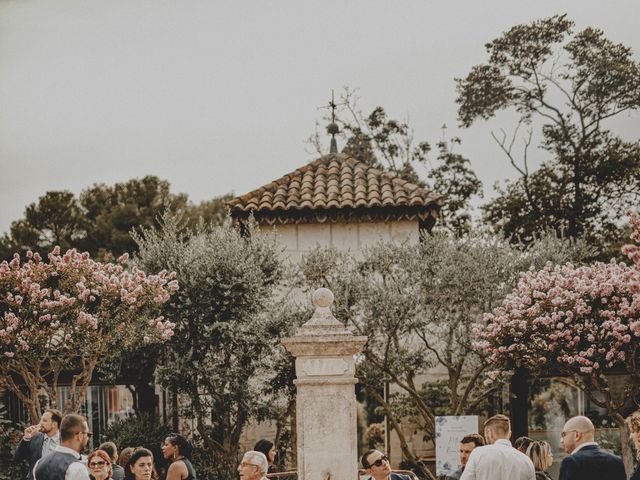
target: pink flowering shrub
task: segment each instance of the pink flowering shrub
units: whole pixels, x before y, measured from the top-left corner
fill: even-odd
[[[151,276],[134,267],[130,271],[124,268],[129,258],[127,254],[120,257],[117,263],[103,263],[92,260],[87,253],[80,253],[73,249],[62,254],[57,246],[49,255],[46,262],[36,253],[28,252],[24,261],[17,253],[11,262],[0,262],[0,376],[11,390],[28,406],[32,419],[37,418],[39,408],[38,393],[43,389],[49,393],[51,401],[55,403],[55,396],[51,395],[61,373],[66,370],[73,373],[70,398],[64,409],[75,410],[79,407],[96,365],[137,344],[168,341],[173,334],[174,324],[158,315],[160,308],[179,287],[174,274],[166,272]],[[17,385],[22,381],[28,387],[27,393]]]
[[[638,348],[640,337],[640,238],[640,219],[634,214],[631,219],[635,245],[626,245],[623,250],[633,262],[631,266],[613,261],[582,266],[548,264],[539,271],[531,270],[521,274],[517,286],[493,312],[485,315],[486,325],[477,329],[478,343],[490,355],[491,361],[504,367],[524,366],[535,372],[549,373],[557,372],[572,376],[587,393],[600,392],[599,401],[612,412],[625,410],[638,393]],[[614,370],[630,374],[632,387],[625,392],[626,398],[613,400],[604,372]]]

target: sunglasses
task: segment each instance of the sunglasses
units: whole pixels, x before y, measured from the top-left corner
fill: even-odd
[[[89,467],[102,467],[106,465],[108,463],[105,461],[95,461],[97,462],[93,462],[89,463]]]
[[[389,460],[389,458],[385,455],[384,454],[381,458],[370,464],[371,466],[380,467],[382,466],[384,462],[388,462]]]

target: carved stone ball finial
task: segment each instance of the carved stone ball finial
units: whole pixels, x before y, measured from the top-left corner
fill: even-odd
[[[334,295],[330,289],[324,288],[319,288],[313,292],[312,296],[312,300],[313,304],[317,307],[326,308],[330,307],[334,301]]]

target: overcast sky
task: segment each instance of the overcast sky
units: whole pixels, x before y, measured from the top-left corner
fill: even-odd
[[[446,122],[448,135],[458,134],[464,141],[458,151],[470,158],[489,195],[493,183],[512,174],[489,132],[513,123],[504,116],[462,131],[456,128],[454,77],[464,77],[472,66],[487,59],[483,45],[511,26],[566,11],[579,27],[601,27],[609,38],[633,48],[636,59],[640,50],[640,0],[605,1],[431,0],[356,1],[258,0],[0,0],[0,232],[7,230],[11,221],[21,217],[25,206],[49,190],[67,189],[76,193],[96,182],[113,183],[152,174],[171,181],[173,192],[185,192],[195,202],[228,192],[245,193],[303,165],[314,157],[305,140],[312,134],[332,89],[357,88],[362,110],[367,111],[380,104],[395,118],[410,120],[416,139],[436,142],[442,135],[440,128]],[[628,139],[639,139],[640,115],[636,113],[617,120],[614,128]]]

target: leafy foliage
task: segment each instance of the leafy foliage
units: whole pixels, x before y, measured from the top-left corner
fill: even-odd
[[[275,241],[271,236],[259,234],[254,225],[249,227],[249,235],[244,237],[230,225],[207,229],[199,226],[194,230],[184,230],[177,218],[166,215],[159,230],[146,230],[135,238],[139,246],[138,264],[152,271],[170,268],[176,272],[182,286],[176,297],[166,305],[165,315],[176,322],[176,334],[165,354],[165,359],[157,372],[161,383],[182,395],[182,413],[194,419],[203,447],[213,455],[218,476],[229,477],[233,475],[241,432],[251,417],[263,418],[278,400],[268,392],[275,373],[271,370],[282,350],[278,340],[291,331],[290,318],[270,309],[278,283],[284,276]]]
[[[550,262],[541,269],[534,269],[522,274],[516,286],[500,306],[486,316],[486,325],[478,329],[481,345],[491,356],[496,365],[507,364],[523,365],[534,371],[553,369],[575,377],[579,385],[594,387],[606,396],[594,402],[612,411],[624,411],[633,408],[640,394],[637,380],[632,381],[624,398],[617,400],[611,397],[604,373],[613,369],[637,376],[638,342],[633,339],[640,336],[640,290],[640,219],[635,215],[631,220],[635,228],[633,238],[637,243],[623,249],[633,261],[633,266],[615,262],[606,263],[598,262],[580,267],[572,264],[556,265]]]
[[[117,419],[109,424],[105,429],[102,435],[101,441],[111,441],[115,443],[119,450],[129,447],[143,447],[152,451],[156,459],[161,458],[160,451],[160,446],[171,430],[157,418],[147,414],[134,415],[121,419]]]
[[[443,232],[425,237],[419,245],[380,244],[370,249],[362,260],[331,248],[318,249],[308,254],[301,264],[304,283],[313,287],[326,286],[336,294],[335,313],[337,318],[345,320],[360,334],[369,336],[363,351],[363,361],[358,364],[358,377],[361,385],[382,407],[399,437],[403,455],[418,464],[399,425],[402,418],[410,416],[429,439],[435,434],[435,414],[440,413],[458,415],[481,410],[486,400],[499,386],[499,382],[484,383],[490,365],[484,352],[474,346],[473,328],[481,322],[483,313],[496,306],[515,283],[518,273],[532,265],[541,266],[546,260],[582,257],[588,250],[584,246],[550,237],[543,244],[524,251],[513,245],[490,236],[475,234],[461,238]],[[441,385],[421,390],[418,377],[436,366],[446,372]],[[387,401],[380,394],[384,382],[392,382],[400,392]],[[421,475],[429,477],[424,468]]]
[[[55,391],[62,372],[72,372],[69,396],[64,407],[68,411],[77,411],[82,402],[96,365],[101,360],[119,355],[120,350],[142,341],[149,343],[167,341],[173,334],[173,324],[158,315],[160,307],[179,288],[172,275],[165,271],[150,276],[135,267],[130,273],[121,265],[127,263],[127,254],[120,257],[119,264],[95,262],[87,253],[80,254],[73,248],[62,255],[58,246],[48,256],[48,262],[44,262],[38,253],[28,252],[24,263],[17,253],[11,262],[0,262],[0,354],[4,358],[0,365],[0,377],[7,386],[27,407],[32,422],[37,422],[41,415],[40,395],[45,391],[53,407],[57,406]],[[20,387],[18,379],[26,385],[27,393]]]
[[[564,15],[557,15],[525,25],[516,25],[485,46],[490,57],[486,64],[474,66],[465,79],[457,79],[459,121],[467,127],[479,119],[487,120],[501,110],[514,109],[521,118],[512,142],[503,131],[502,137],[494,136],[521,177],[500,191],[498,198],[484,207],[486,220],[500,230],[507,238],[530,242],[541,232],[549,229],[573,237],[583,237],[592,244],[605,248],[619,239],[618,218],[640,198],[640,146],[638,142],[625,142],[606,128],[606,120],[640,107],[640,63],[634,60],[631,49],[606,39],[602,31],[590,27],[576,33],[572,31],[574,24]],[[542,147],[552,157],[536,171],[530,171],[527,155],[532,133],[526,138],[523,157],[520,161],[512,150],[520,125],[532,125],[533,120],[542,122]]]
[[[640,374],[638,370],[640,327],[640,218],[632,216],[634,245],[625,246],[624,251],[634,263],[630,266],[614,261],[607,263],[597,262],[584,266],[576,266],[570,263],[562,265],[550,263],[539,269],[534,269],[522,274],[516,286],[499,307],[485,317],[486,324],[478,327],[479,344],[497,367],[508,365],[521,365],[535,372],[555,372],[572,377],[577,386],[589,396],[594,404],[607,410],[619,427],[624,427],[624,417],[634,410],[640,400]],[[628,383],[621,394],[616,394],[607,375],[613,372],[629,375]],[[623,451],[627,449],[623,440]]]
[[[137,246],[130,234],[133,229],[157,227],[159,216],[166,211],[181,211],[191,227],[201,222],[207,225],[220,225],[226,218],[225,201],[230,200],[230,194],[195,204],[189,203],[186,194],[171,194],[169,182],[150,175],[139,179],[134,179],[111,186],[96,184],[82,191],[78,199],[69,191],[50,191],[26,207],[24,218],[13,222],[9,233],[0,238],[0,257],[9,260],[15,252],[24,254],[29,250],[36,252],[50,251],[54,246],[60,246],[63,251],[72,248],[88,252],[94,257],[109,259],[116,258],[125,252],[135,253]]]
[[[0,388],[0,480],[8,480],[16,478],[25,478],[27,473],[27,467],[25,462],[13,462],[13,452],[23,433],[15,427],[7,418],[7,413],[6,408],[2,400],[4,392]]]
[[[435,163],[427,157],[432,147],[427,141],[415,142],[413,132],[408,122],[403,122],[390,118],[384,108],[380,106],[374,108],[370,114],[366,115],[357,107],[358,100],[354,92],[346,88],[337,106],[340,114],[335,120],[339,125],[345,145],[342,152],[372,167],[389,172],[396,176],[419,186],[426,187],[443,196],[445,200],[442,210],[441,223],[446,229],[460,235],[466,233],[470,227],[470,199],[476,195],[481,196],[482,186],[470,165],[469,160],[453,151],[454,147],[462,142],[454,137],[448,145],[445,141],[437,142],[438,154]],[[323,153],[318,132],[310,140],[319,154]]]

